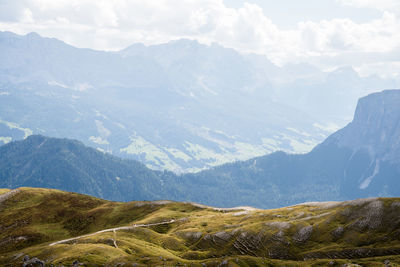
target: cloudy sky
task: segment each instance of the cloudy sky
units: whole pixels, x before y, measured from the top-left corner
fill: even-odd
[[[196,39],[200,42],[208,44],[215,42],[244,52],[252,52],[266,55],[270,60],[279,65],[290,63],[308,62],[324,69],[331,69],[342,66],[352,66],[362,75],[377,74],[383,76],[400,77],[400,0],[214,0],[17,0],[0,0],[0,30],[24,34],[34,31],[44,36],[57,38],[75,46],[104,50],[117,50],[137,42],[148,44],[157,44],[180,38]]]

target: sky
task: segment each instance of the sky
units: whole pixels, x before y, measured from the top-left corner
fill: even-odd
[[[157,44],[183,38],[195,39],[204,44],[218,43],[223,46],[233,48],[244,53],[254,53],[266,55],[272,62],[280,66],[291,63],[307,63],[312,64],[324,70],[329,70],[344,66],[351,66],[363,76],[374,75],[399,79],[400,75],[400,0],[213,0],[17,0],[0,0],[0,31],[10,31],[20,34],[35,32],[47,37],[54,37],[74,46],[103,50],[117,50],[122,49],[134,43]]]

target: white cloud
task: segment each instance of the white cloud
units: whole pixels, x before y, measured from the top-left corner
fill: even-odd
[[[356,23],[350,19],[338,19],[300,22],[297,27],[290,30],[282,30],[270,20],[259,6],[254,4],[244,3],[241,8],[227,8],[222,0],[46,0],[22,0],[20,1],[0,1],[0,30],[9,30],[22,34],[34,31],[46,36],[55,37],[79,47],[89,47],[97,49],[115,50],[123,48],[135,42],[150,44],[160,43],[179,38],[197,39],[201,42],[208,43],[214,42],[246,52],[255,52],[265,54],[277,64],[306,61],[327,68],[350,63],[358,69],[373,68],[387,63],[392,66],[398,62],[383,56],[398,51],[400,46],[400,17],[397,12],[400,5],[400,0],[337,0],[340,4],[358,7],[367,7],[382,10],[382,16],[366,23]],[[390,68],[376,67],[376,72],[383,71],[387,72]]]
[[[396,12],[400,11],[400,2],[397,0],[335,0],[338,2],[343,5],[356,7],[359,8],[368,8],[375,9],[383,11],[389,11]]]
[[[299,23],[299,30],[303,33],[314,36],[311,42],[314,46],[310,46],[309,49],[314,51],[318,51],[322,53],[331,51],[338,52],[352,50],[362,52],[387,52],[397,47],[400,43],[400,35],[400,20],[393,14],[386,11],[380,19],[373,20],[368,23],[362,24],[357,24],[348,19],[336,19],[329,21]],[[303,38],[303,41],[307,41],[307,38]]]

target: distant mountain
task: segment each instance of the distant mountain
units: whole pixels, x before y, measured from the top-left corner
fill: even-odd
[[[144,200],[167,199],[179,201],[193,201],[209,205],[226,207],[245,205],[267,208],[279,207],[309,201],[345,200],[362,197],[383,196],[400,196],[400,189],[398,183],[400,176],[400,90],[391,90],[369,95],[359,100],[354,119],[350,124],[332,135],[310,152],[306,154],[289,154],[278,152],[246,161],[227,164],[194,174],[175,175],[171,172],[150,170],[137,161],[121,159],[85,146],[81,142],[32,135],[23,141],[12,142],[0,147],[0,187],[11,188],[23,186],[35,186],[54,188],[83,193],[114,200]]]
[[[233,195],[237,193],[238,201],[227,200],[230,204],[246,203],[250,205],[261,203],[270,207],[285,205],[308,201],[320,201],[349,199],[361,197],[384,196],[400,196],[400,187],[398,186],[400,175],[400,90],[389,90],[379,93],[374,93],[359,100],[353,121],[344,128],[333,134],[309,153],[302,155],[293,155],[280,152],[246,161],[225,165],[193,175],[188,179],[191,183],[214,184],[216,188],[229,188],[230,196],[234,199]],[[237,185],[234,189],[230,188],[232,184]]]
[[[7,32],[0,32],[0,142],[5,143],[35,134],[80,140],[86,145],[123,157],[139,160],[151,168],[172,170],[179,173],[199,170],[229,162],[244,160],[279,150],[290,152],[307,152],[341,125],[350,120],[356,99],[370,91],[379,88],[394,87],[394,81],[377,78],[361,78],[351,69],[338,70],[332,73],[326,73],[306,64],[277,67],[264,56],[242,54],[215,44],[208,46],[189,40],[179,40],[160,45],[148,46],[136,44],[118,52],[107,52],[76,48],[56,39],[44,38],[34,33],[23,36]]]
[[[365,195],[364,191],[373,194],[388,195],[399,194],[399,189],[396,185],[398,184],[400,177],[400,90],[388,90],[381,93],[376,93],[360,99],[353,121],[347,126],[333,135],[324,142],[326,146],[335,146],[342,149],[350,149],[352,153],[348,163],[349,167],[344,170],[343,174],[343,178],[346,183],[353,185],[347,189],[347,195],[352,195],[357,192],[361,195]],[[354,191],[355,186],[358,190]]]

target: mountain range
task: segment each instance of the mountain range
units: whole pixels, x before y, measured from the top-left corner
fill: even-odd
[[[227,207],[246,205],[262,208],[275,208],[308,201],[346,200],[355,198],[376,196],[387,197],[400,195],[400,189],[397,185],[400,174],[400,90],[388,90],[369,95],[360,99],[352,122],[342,129],[333,134],[307,154],[288,154],[284,152],[278,152],[244,161],[226,164],[200,172],[177,175],[169,171],[155,171],[134,160],[122,159],[86,146],[82,142],[34,135],[20,141],[11,142],[0,147],[0,188],[14,188],[24,186],[54,188],[87,194],[108,199],[121,201],[166,199],[178,201],[192,201],[208,205]]]
[[[138,160],[153,169],[170,170],[176,173],[193,172],[230,162],[245,160],[277,151],[304,153],[309,151],[335,130],[349,122],[358,98],[380,88],[396,88],[398,81],[376,77],[360,77],[353,69],[345,67],[329,72],[324,72],[306,64],[290,65],[279,67],[270,62],[264,55],[242,54],[216,44],[206,45],[190,40],[177,40],[164,44],[149,46],[135,44],[120,51],[108,52],[77,48],[53,38],[45,38],[33,33],[22,36],[9,32],[0,32],[0,141],[4,143],[25,138],[33,134],[80,140],[84,144],[117,156]]]

